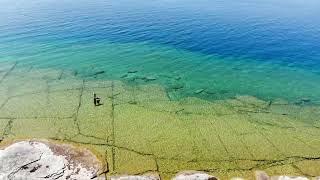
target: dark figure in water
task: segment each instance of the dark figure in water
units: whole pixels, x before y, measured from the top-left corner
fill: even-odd
[[[102,105],[100,101],[102,100],[100,99],[102,98],[98,97],[97,96],[94,92],[93,96],[94,94],[94,104],[95,106],[99,106]]]

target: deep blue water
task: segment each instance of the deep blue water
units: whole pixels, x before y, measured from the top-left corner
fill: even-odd
[[[292,99],[307,96],[315,98],[319,96],[320,68],[320,0],[286,0],[282,1],[272,0],[241,0],[237,1],[229,0],[199,0],[195,1],[187,0],[104,0],[82,0],[78,1],[70,0],[57,1],[53,0],[16,1],[2,0],[0,4],[0,61],[9,60],[61,68],[66,67],[83,71],[81,64],[86,64],[90,61],[102,67],[108,68],[110,72],[109,76],[119,77],[128,68],[144,65],[143,71],[146,75],[152,73],[159,78],[159,83],[170,86],[171,81],[161,79],[161,74],[176,72],[185,77],[184,82],[186,89],[184,94],[189,95],[203,84],[203,88],[210,88],[214,82],[218,91],[228,90],[231,96],[238,94],[246,94],[269,98],[282,97]],[[217,58],[224,62],[217,67]],[[109,50],[118,51],[112,57]],[[298,71],[296,77],[291,74]],[[151,61],[158,61],[154,63],[147,64]],[[140,56],[144,51],[146,56]],[[229,65],[233,70],[228,71]],[[214,77],[217,81],[211,82]],[[237,74],[238,69],[243,70]],[[235,84],[230,86],[227,82]],[[275,69],[270,75],[271,69]],[[250,74],[250,70],[255,71]]]

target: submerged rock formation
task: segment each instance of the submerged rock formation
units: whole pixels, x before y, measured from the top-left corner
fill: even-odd
[[[195,94],[199,94],[205,91],[205,89],[199,89],[195,91]]]
[[[77,149],[69,145],[58,145],[47,142],[29,141],[22,141],[13,144],[0,151],[0,175],[0,179],[22,179],[20,178],[35,179],[90,179],[96,177],[102,166],[98,160],[90,151],[83,149]]]
[[[230,89],[223,87],[205,87],[199,82],[196,89],[186,82],[187,76],[173,74],[167,77],[160,74],[146,74],[159,79],[151,83],[145,83],[142,78],[146,76],[143,71],[134,73],[125,72],[122,81],[100,78],[94,80],[91,75],[99,69],[81,72],[76,77],[73,71],[50,69],[42,69],[11,63],[7,65],[0,63],[0,119],[0,137],[1,145],[20,139],[28,139],[33,138],[59,140],[82,146],[88,146],[97,153],[106,164],[110,165],[109,172],[103,175],[109,176],[126,174],[135,175],[145,172],[158,172],[162,179],[171,179],[178,172],[188,169],[200,170],[212,173],[223,180],[234,176],[246,179],[253,179],[254,171],[258,168],[269,172],[269,176],[280,175],[305,175],[309,178],[319,176],[320,166],[319,136],[320,132],[320,107],[314,97],[299,98],[308,104],[298,106],[294,101],[280,98],[264,100],[256,97],[239,95],[235,97]],[[92,101],[92,92],[96,92],[104,101],[104,106],[94,107]],[[24,170],[26,162],[22,160],[19,167],[24,166],[17,174],[23,171],[38,173],[42,168],[28,165],[28,170]],[[2,157],[0,162],[2,170],[6,167],[2,163],[11,163]],[[7,176],[9,172],[0,171],[1,176]],[[192,96],[204,97],[213,100],[209,101]],[[38,156],[30,156],[32,161],[37,160]],[[199,95],[194,94],[198,88]],[[126,83],[132,80],[136,83]],[[68,152],[60,151],[63,155]],[[159,85],[161,81],[165,86]],[[67,156],[63,157],[68,161]],[[16,169],[18,165],[12,167]]]

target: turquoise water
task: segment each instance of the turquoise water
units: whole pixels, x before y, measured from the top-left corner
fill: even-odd
[[[237,95],[250,95],[269,100],[280,98],[295,102],[302,98],[309,98],[314,103],[320,103],[320,26],[318,22],[320,2],[315,0],[311,0],[307,2],[301,0],[269,1],[265,0],[261,1],[244,0],[236,2],[230,0],[220,1],[202,0],[198,1],[182,0],[175,1],[161,0],[152,1],[114,0],[108,1],[98,0],[93,2],[88,0],[74,1],[68,0],[56,2],[51,0],[37,1],[11,1],[5,0],[0,2],[0,61],[17,61],[21,67],[29,65],[35,68],[54,68],[70,70],[81,77],[89,79],[120,79],[131,84],[140,84],[159,83],[165,87],[170,98],[179,99],[188,96],[194,96],[211,100],[218,99],[231,98]]]

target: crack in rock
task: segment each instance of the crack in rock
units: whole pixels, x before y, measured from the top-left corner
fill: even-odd
[[[18,168],[12,172],[8,175],[8,179],[14,179],[15,174],[19,172],[19,171],[27,168],[28,166],[41,160],[43,153],[42,153],[39,158],[23,165]]]
[[[9,74],[14,70],[17,64],[17,62],[15,62],[13,66],[6,72],[0,80],[0,84],[4,81]]]

